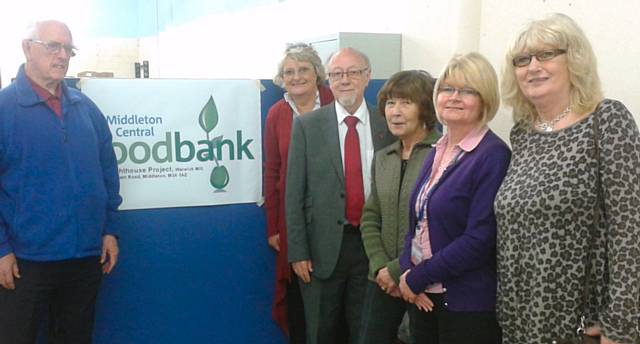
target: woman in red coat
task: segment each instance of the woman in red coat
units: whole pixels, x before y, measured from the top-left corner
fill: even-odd
[[[287,255],[287,236],[284,206],[285,184],[289,143],[291,134],[291,125],[293,117],[312,111],[333,101],[333,97],[328,87],[323,84],[325,73],[321,60],[315,50],[307,44],[300,43],[288,46],[278,67],[278,72],[274,79],[275,84],[284,88],[285,92],[284,97],[271,107],[267,116],[264,137],[265,156],[264,171],[264,190],[268,243],[277,253],[276,262],[276,282],[272,313],[273,318],[285,333],[289,335],[290,343],[305,343],[305,322],[303,305],[297,280],[291,276]]]

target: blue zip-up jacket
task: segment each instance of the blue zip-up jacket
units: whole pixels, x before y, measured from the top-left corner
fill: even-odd
[[[51,261],[100,255],[103,235],[108,234],[117,235],[116,226],[117,209],[122,200],[119,194],[119,182],[116,157],[112,145],[112,137],[105,118],[97,107],[88,97],[62,83],[62,118],[58,117],[34,91],[25,74],[23,65],[19,70],[16,80],[8,87],[0,91],[0,258],[12,252],[19,258],[37,261]]]

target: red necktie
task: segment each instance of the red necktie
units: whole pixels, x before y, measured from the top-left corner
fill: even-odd
[[[352,225],[357,226],[360,224],[360,219],[364,202],[364,194],[359,139],[356,127],[358,122],[358,118],[354,116],[347,116],[344,120],[348,127],[345,138],[344,153],[345,173],[346,195],[346,218]]]

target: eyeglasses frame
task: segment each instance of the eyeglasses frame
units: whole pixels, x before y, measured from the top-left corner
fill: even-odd
[[[69,57],[75,57],[77,48],[73,45],[68,45],[53,41],[49,42],[45,42],[40,40],[33,39],[29,39],[30,42],[35,43],[41,44],[46,49],[48,53],[53,54],[58,54],[63,48]]]
[[[538,52],[527,54],[519,54],[512,59],[513,66],[518,67],[524,67],[528,66],[531,62],[533,57],[536,57],[537,61],[540,62],[548,61],[560,55],[568,53],[566,49],[545,49],[547,50],[536,51]],[[515,61],[520,58],[525,58],[523,57],[527,57],[528,61],[526,64],[519,64]]]

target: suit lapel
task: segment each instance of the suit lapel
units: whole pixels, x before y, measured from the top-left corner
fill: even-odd
[[[374,151],[378,151],[379,149],[383,148],[388,145],[391,141],[387,139],[387,126],[386,121],[382,120],[379,113],[376,109],[372,108],[367,104],[368,109],[369,113],[369,120],[371,124],[371,135],[374,147]]]
[[[345,185],[344,174],[342,163],[342,156],[340,150],[340,143],[337,119],[337,114],[335,109],[335,105],[333,102],[328,105],[328,115],[330,118],[324,122],[325,124],[324,131],[325,143],[328,149],[333,166],[343,186]]]

